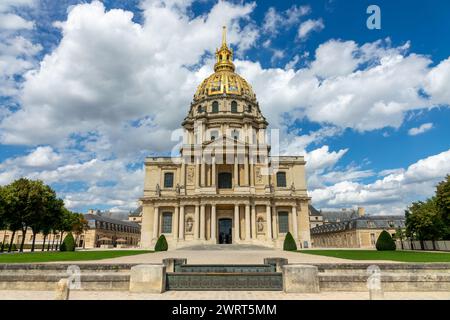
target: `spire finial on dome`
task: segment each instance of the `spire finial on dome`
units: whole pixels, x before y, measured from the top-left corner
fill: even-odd
[[[222,47],[226,47],[227,46],[226,41],[226,26],[223,26],[222,39]]]
[[[226,70],[234,72],[235,68],[235,67],[232,61],[233,61],[233,54],[232,50],[229,49],[226,42],[226,26],[223,26],[222,37],[222,44],[220,48],[216,50],[216,63],[214,67],[215,72],[220,71]]]

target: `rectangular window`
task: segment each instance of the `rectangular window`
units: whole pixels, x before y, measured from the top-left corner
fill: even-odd
[[[286,187],[287,184],[286,179],[286,173],[284,172],[279,172],[276,174],[277,186],[278,187]]]
[[[172,213],[170,212],[164,212],[162,218],[162,233],[167,233],[165,234],[172,233]]]
[[[279,212],[278,215],[279,233],[285,233],[289,232],[289,217],[287,212]]]
[[[164,174],[164,188],[172,188],[173,186],[173,182],[174,174],[172,172],[168,172]]]
[[[370,235],[371,241],[371,243],[374,247],[376,243],[375,239],[375,235],[376,234],[372,233]]]

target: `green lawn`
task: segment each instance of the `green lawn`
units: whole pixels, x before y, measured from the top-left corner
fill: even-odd
[[[404,262],[450,262],[450,253],[438,252],[403,251],[387,251],[365,250],[301,250],[300,253],[319,255],[352,260],[388,260]]]
[[[114,258],[118,257],[135,255],[152,252],[153,251],[137,250],[110,250],[108,251],[87,251],[65,252],[44,252],[38,251],[33,253],[29,252],[21,253],[4,253],[0,254],[0,263],[31,263],[38,262],[77,261],[96,260]]]

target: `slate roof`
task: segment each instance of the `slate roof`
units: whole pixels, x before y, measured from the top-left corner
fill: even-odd
[[[316,234],[337,232],[349,230],[362,229],[388,229],[405,228],[405,220],[404,216],[394,215],[387,216],[383,215],[367,215],[362,217],[356,217],[346,221],[325,224],[320,226],[317,226],[311,229],[311,234]]]
[[[85,218],[88,222],[91,221],[98,221],[110,223],[119,225],[123,225],[132,227],[136,228],[140,228],[140,226],[137,222],[127,221],[115,219],[112,218],[99,215],[91,214],[84,214]]]
[[[142,214],[142,206],[139,206],[138,208],[128,215],[131,217],[140,217]]]
[[[309,209],[310,216],[320,216],[322,215],[320,211],[319,211],[311,205],[308,205]]]

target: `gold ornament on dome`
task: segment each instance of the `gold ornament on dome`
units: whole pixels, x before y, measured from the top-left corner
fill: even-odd
[[[214,66],[214,73],[203,81],[198,87],[194,97],[194,101],[198,101],[210,97],[214,97],[220,95],[230,95],[239,96],[252,102],[256,102],[256,97],[250,84],[243,78],[235,72],[235,67],[233,61],[233,53],[232,49],[228,48],[226,41],[226,26],[223,27],[222,43],[221,47],[217,49],[215,54],[216,58],[216,62]]]

